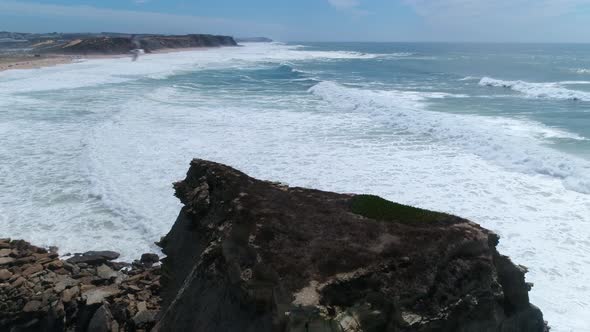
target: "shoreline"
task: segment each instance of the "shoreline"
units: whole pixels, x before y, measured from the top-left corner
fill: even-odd
[[[74,56],[58,56],[54,55],[43,57],[36,57],[28,55],[24,55],[16,56],[11,55],[6,57],[0,56],[0,72],[11,70],[20,69],[34,69],[54,66],[62,64],[66,64],[74,62],[74,60],[80,59],[80,57]]]
[[[81,55],[65,55],[53,54],[37,57],[27,54],[21,55],[10,55],[5,57],[0,54],[0,72],[11,70],[26,69],[36,69],[55,66],[65,64],[69,64],[81,60],[104,59],[127,58],[131,58],[132,54],[103,54]],[[171,48],[155,50],[141,55],[140,57],[158,54],[163,54],[194,51],[203,51],[211,49],[211,47],[192,47],[190,48]]]

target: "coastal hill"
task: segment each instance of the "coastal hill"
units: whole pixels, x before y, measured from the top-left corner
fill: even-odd
[[[265,37],[239,37],[241,38],[236,38],[236,41],[239,43],[254,43],[252,42],[259,43],[266,43],[273,42],[273,40],[269,38]]]
[[[136,48],[141,48],[148,52],[166,49],[230,46],[237,46],[237,42],[230,36],[200,34],[178,35],[156,35],[140,34],[136,35],[117,33],[102,33],[98,34],[74,33],[64,34],[60,33],[40,34],[30,34],[6,32],[0,32],[0,50],[3,46],[12,48],[17,47],[28,53],[45,54],[91,55],[98,54],[125,54]]]
[[[198,159],[192,161],[185,180],[174,184],[176,195],[184,205],[172,229],[159,243],[167,257],[154,266],[158,256],[146,254],[127,271],[120,270],[125,264],[112,262],[117,253],[95,252],[76,255],[63,262],[55,253],[18,241],[0,240],[0,299],[7,304],[0,307],[0,329],[19,331],[47,330],[106,331],[127,330],[226,332],[287,332],[478,331],[547,331],[541,311],[529,302],[528,293],[532,285],[525,282],[526,268],[516,265],[496,250],[499,236],[474,223],[458,217],[389,202],[376,196],[331,193],[258,180],[228,166]]]

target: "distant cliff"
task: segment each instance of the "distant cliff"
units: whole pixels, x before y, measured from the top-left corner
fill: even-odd
[[[252,42],[266,43],[273,42],[273,40],[269,38],[263,37],[245,37],[243,38],[236,38],[237,43]]]
[[[79,39],[77,35],[69,36],[71,39],[48,39],[38,40],[32,46],[34,52],[41,53],[68,54],[88,55],[91,54],[125,54],[138,47],[143,49],[148,53],[154,51],[164,49],[176,49],[206,47],[237,46],[236,41],[230,36],[226,36],[199,34],[183,35],[178,36],[152,35],[131,36],[121,35],[120,36],[112,34],[108,36],[84,36]]]

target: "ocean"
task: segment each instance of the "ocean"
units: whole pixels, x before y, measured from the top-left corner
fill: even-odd
[[[66,65],[30,70],[0,72],[0,236],[22,238],[39,245],[59,245],[61,254],[106,248],[120,252],[127,261],[156,248],[154,243],[172,227],[181,206],[173,193],[171,182],[182,179],[192,158],[204,158],[228,164],[254,177],[331,191],[378,194],[390,200],[463,216],[501,235],[499,250],[529,268],[528,281],[535,283],[530,300],[541,308],[554,331],[590,331],[590,180],[590,45],[540,44],[352,43],[275,43],[144,56],[134,63],[128,58],[88,60]]]

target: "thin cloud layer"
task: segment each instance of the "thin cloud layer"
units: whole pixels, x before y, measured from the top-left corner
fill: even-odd
[[[524,14],[523,18],[559,16],[575,12],[582,7],[590,7],[590,0],[496,0],[492,1],[488,0],[402,0],[407,4],[411,6],[420,15],[433,18],[438,17],[471,18],[485,16]]]
[[[65,5],[45,4],[26,2],[20,2],[8,0],[0,0],[0,13],[7,15],[38,17],[48,19],[59,19],[65,21],[71,20],[77,24],[75,31],[85,31],[93,26],[100,26],[106,29],[129,32],[178,33],[189,33],[200,32],[222,34],[250,34],[254,35],[263,34],[268,31],[283,31],[284,29],[281,25],[273,24],[265,24],[243,20],[238,20],[218,18],[171,14],[141,11],[109,9],[83,5],[75,5],[69,6]],[[55,31],[51,27],[47,27],[45,31]],[[87,26],[78,26],[81,22]]]
[[[328,0],[328,3],[334,7],[338,9],[350,9],[358,7],[361,3],[357,0]]]
[[[582,28],[590,11],[590,0],[441,0],[400,0],[412,9],[424,21],[426,33],[431,35],[431,40],[505,41],[557,41],[564,42],[588,40],[586,34]]]

